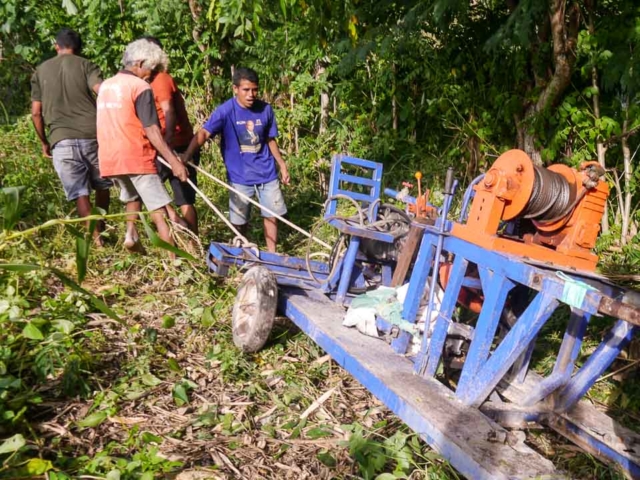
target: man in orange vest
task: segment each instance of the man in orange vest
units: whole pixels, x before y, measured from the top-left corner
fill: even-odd
[[[99,163],[101,174],[113,180],[120,189],[120,200],[126,203],[126,211],[133,214],[141,211],[141,203],[145,204],[162,240],[173,245],[170,229],[166,221],[167,207],[171,200],[158,174],[155,162],[158,153],[171,165],[174,175],[184,183],[188,177],[187,170],[182,162],[172,151],[163,138],[160,128],[152,90],[146,81],[155,70],[164,70],[168,62],[166,54],[156,45],[146,40],[137,40],[127,45],[123,57],[124,69],[102,83],[97,100],[97,137],[99,145]],[[129,250],[140,249],[138,234],[135,225],[137,215],[130,215],[127,219],[127,227],[124,245]]]
[[[185,152],[193,136],[193,129],[188,117],[183,96],[172,76],[165,71],[155,71],[150,80],[150,85],[152,89],[162,132],[166,143],[178,154]],[[196,191],[187,183],[181,182],[168,167],[159,162],[156,162],[157,171],[164,183],[168,180],[172,190],[174,203],[180,210],[184,219],[193,233],[198,235],[198,221],[195,207]],[[187,166],[190,181],[197,185],[197,173],[194,167]],[[144,36],[143,38],[162,48],[161,42],[153,36]],[[199,152],[196,152],[191,160],[194,164],[199,165]],[[172,210],[168,210],[173,221],[181,222]]]

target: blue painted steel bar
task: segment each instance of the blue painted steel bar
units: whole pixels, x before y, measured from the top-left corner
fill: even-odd
[[[463,279],[462,286],[465,287],[481,290],[482,288],[482,283],[480,279],[471,277],[466,277]]]
[[[602,458],[607,462],[612,460],[622,467],[627,473],[627,478],[640,479],[640,465],[636,462],[632,461],[627,455],[620,451],[613,449],[597,437],[588,433],[565,417],[560,417],[552,423],[554,423],[554,428],[589,452],[594,452],[598,457]],[[633,451],[634,445],[625,446],[629,451]]]
[[[391,234],[384,232],[363,228],[357,225],[350,225],[339,219],[328,220],[328,223],[344,233],[354,236],[376,240],[387,243],[392,243],[395,241],[395,237]]]
[[[380,177],[381,179],[382,168],[382,164],[371,160],[363,159],[346,155],[338,154],[332,158],[340,163],[344,163],[361,167],[372,170],[375,172],[380,172]]]
[[[346,195],[357,201],[368,204],[380,198],[381,190],[381,180],[383,167],[381,163],[363,159],[341,155],[337,155],[332,158],[331,173],[331,178],[329,188],[329,197],[330,201],[326,212],[325,213],[325,218],[335,215],[337,210],[337,199],[331,200],[331,197],[340,194]],[[350,165],[364,168],[366,170],[371,172],[371,178],[362,177],[366,180],[373,183],[370,189],[369,195],[362,194],[345,190],[341,188],[341,176],[348,175],[342,172],[343,165]],[[377,207],[373,213],[374,217],[377,213]],[[359,177],[350,176],[354,178]]]
[[[343,188],[337,188],[334,194],[337,195],[343,195],[351,197],[353,199],[362,203],[369,203],[377,199],[371,195],[360,193],[342,189]]]
[[[466,397],[471,389],[482,366],[489,357],[490,350],[495,338],[502,311],[503,311],[509,291],[515,286],[513,282],[501,275],[490,271],[485,267],[478,267],[483,286],[483,291],[485,296],[482,308],[475,329],[474,338],[470,346],[461,374],[456,393],[460,397]]]
[[[542,291],[537,295],[506,336],[479,370],[475,382],[459,394],[456,391],[456,396],[465,404],[477,407],[486,399],[516,360],[529,345],[558,305],[558,301],[553,294],[553,288],[547,288],[546,279]]]
[[[404,203],[414,205],[416,204],[416,198],[412,196],[408,195],[402,195],[396,190],[389,188],[384,188],[384,194]]]
[[[557,400],[555,403],[555,410],[560,412],[569,410],[593,385],[602,374],[611,364],[630,340],[637,329],[630,324],[622,320],[618,320],[603,341],[589,357],[582,367],[565,386],[563,389],[557,392]]]
[[[392,281],[393,273],[393,269],[391,265],[387,264],[383,264],[381,268],[382,285],[385,286],[390,286]]]
[[[343,261],[342,271],[336,297],[336,302],[339,304],[343,304],[349,287],[351,284],[351,277],[360,242],[360,238],[355,236],[350,239],[351,240]]]
[[[346,182],[361,185],[372,187],[376,186],[377,183],[375,179],[373,179],[351,175],[343,173],[338,174],[338,180],[341,182]]]
[[[435,250],[434,242],[436,237],[432,235],[424,235],[421,241],[418,253],[411,275],[408,289],[403,306],[402,318],[410,322],[415,323],[418,310],[425,291],[425,287]],[[407,351],[411,338],[408,334],[402,333],[397,338],[393,340],[391,346],[396,353],[403,354]]]
[[[420,352],[417,359],[415,371],[420,375],[424,375],[427,365],[427,353],[429,348],[430,336],[430,323],[433,310],[436,291],[438,284],[439,268],[444,241],[444,236],[445,232],[444,227],[447,219],[452,197],[457,186],[457,182],[453,177],[453,169],[449,166],[446,176],[444,192],[444,201],[440,213],[439,229],[437,233],[436,251],[431,270],[431,279],[429,288],[428,297],[426,320]],[[445,323],[449,321],[450,315],[446,318],[438,316],[438,322],[442,318]]]
[[[580,352],[584,335],[591,316],[576,309],[572,309],[570,317],[557,358],[555,363],[553,372],[541,381],[536,391],[531,393],[522,403],[527,406],[533,405],[544,399],[565,383],[571,378],[576,360]]]
[[[511,370],[511,374],[519,384],[520,383],[524,382],[535,347],[536,339],[533,339],[530,344],[525,350],[521,356],[517,359],[513,366]]]
[[[457,255],[454,260],[449,278],[435,324],[431,338],[425,334],[416,361],[414,369],[417,374],[428,377],[434,376],[437,370],[451,319],[458,299],[461,286],[468,264],[467,260],[462,255]],[[425,325],[425,332],[427,332],[427,325]],[[430,315],[426,317],[430,320]]]
[[[459,223],[465,223],[468,211],[469,203],[475,194],[475,190],[472,188],[484,179],[484,174],[482,174],[475,178],[467,188],[464,195],[460,214],[459,219]]]
[[[359,382],[378,398],[464,475],[471,479],[504,480],[518,478],[542,478],[556,473],[553,464],[522,444],[517,451],[506,443],[491,440],[505,435],[505,431],[477,410],[465,408],[453,398],[449,390],[437,381],[430,379],[425,380],[413,375],[410,361],[389,351],[380,340],[361,335],[353,329],[344,329],[336,319],[341,315],[337,306],[329,302],[285,290],[280,294],[281,305],[285,315],[289,318]]]

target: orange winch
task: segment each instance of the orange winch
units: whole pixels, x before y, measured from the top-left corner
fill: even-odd
[[[453,225],[452,235],[488,249],[517,255],[536,261],[579,270],[594,270],[599,257],[591,252],[595,245],[609,192],[607,184],[599,178],[605,173],[597,162],[582,163],[579,170],[560,164],[553,165],[547,168],[535,166],[529,156],[521,150],[509,150],[500,156],[478,184],[474,188],[475,194],[466,223]],[[530,220],[533,226],[532,232],[509,234],[503,230],[504,222]]]

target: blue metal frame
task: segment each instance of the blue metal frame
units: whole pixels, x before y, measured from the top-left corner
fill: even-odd
[[[640,451],[620,449],[615,430],[599,435],[603,422],[590,431],[572,412],[589,407],[578,402],[615,359],[637,331],[636,327],[620,319],[580,369],[576,364],[592,315],[597,314],[602,296],[612,296],[615,289],[603,285],[581,290],[577,297],[567,294],[574,288],[575,278],[527,263],[517,256],[490,251],[450,235],[452,223],[446,219],[452,199],[448,194],[435,226],[426,226],[411,273],[401,321],[393,324],[382,318],[377,319],[378,328],[386,333],[400,329],[390,348],[339,326],[350,289],[365,287],[359,250],[361,237],[392,243],[394,237],[335,219],[337,200],[330,200],[325,219],[351,238],[346,252],[332,273],[324,262],[311,261],[310,266],[317,281],[310,275],[303,259],[214,243],[210,247],[207,263],[212,272],[225,275],[230,268],[256,264],[264,265],[272,271],[283,288],[282,307],[285,313],[335,359],[460,470],[473,478],[498,478],[502,474],[493,463],[474,456],[474,447],[482,439],[472,436],[470,441],[461,443],[440,423],[426,400],[422,407],[395,381],[393,375],[409,375],[414,394],[422,387],[447,410],[463,409],[481,417],[480,407],[505,422],[548,421],[550,426],[597,456],[615,461],[633,476],[640,477]],[[454,392],[443,394],[443,387],[436,379],[450,327],[454,321],[460,293],[462,288],[471,288],[483,296],[483,307],[473,327],[468,350]],[[360,204],[368,216],[367,221],[373,221],[381,189],[382,164],[346,156],[333,158],[330,196],[347,195]],[[569,304],[571,312],[553,370],[545,379],[528,370],[537,336],[554,311],[563,304]],[[434,307],[433,298],[441,257],[452,261],[448,282],[432,330],[426,324],[416,359],[405,355],[416,330],[417,315],[429,284],[429,313]],[[517,285],[527,286],[533,296],[510,328],[499,322]],[[486,399],[497,388],[512,402],[498,407]],[[393,274],[393,264],[381,264],[382,284],[389,285]],[[371,173],[362,177],[342,171],[348,163]],[[461,220],[474,196],[471,186],[465,193]],[[367,194],[349,191],[348,183],[369,189]],[[640,445],[640,436],[625,430],[625,438]],[[305,288],[310,294],[295,292],[292,287]],[[382,356],[385,364],[376,366]]]

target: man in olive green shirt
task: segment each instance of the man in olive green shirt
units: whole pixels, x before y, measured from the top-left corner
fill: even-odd
[[[76,201],[79,217],[91,215],[90,193],[92,188],[96,193],[96,205],[106,211],[109,205],[109,189],[112,182],[101,177],[98,165],[98,146],[96,138],[96,103],[94,93],[98,92],[102,80],[99,68],[88,60],[78,56],[81,46],[81,39],[77,33],[69,29],[63,29],[57,34],[55,47],[57,56],[42,63],[37,69],[31,80],[32,119],[45,156],[53,159],[53,163],[69,201]],[[100,225],[95,234],[96,243],[101,244]],[[45,129],[45,123],[48,130],[48,137]]]

